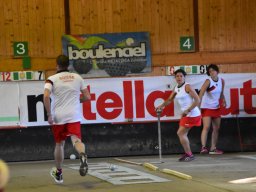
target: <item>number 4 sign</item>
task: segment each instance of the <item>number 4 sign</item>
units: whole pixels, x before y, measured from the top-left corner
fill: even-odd
[[[194,37],[190,36],[186,36],[188,37],[180,37],[180,50],[184,52],[184,51],[188,51],[190,52],[195,50],[194,43]]]
[[[14,42],[13,47],[14,52],[14,56],[28,56],[28,42]]]

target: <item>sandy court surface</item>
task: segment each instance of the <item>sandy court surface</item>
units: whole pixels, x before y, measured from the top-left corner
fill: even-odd
[[[178,171],[192,176],[192,180],[186,180],[170,175],[162,173],[159,171],[153,171],[141,166],[118,162],[111,158],[99,158],[89,159],[89,168],[92,174],[89,174],[85,177],[81,177],[76,169],[79,167],[79,160],[65,160],[63,170],[64,184],[56,184],[50,176],[49,172],[54,165],[54,161],[47,161],[8,163],[11,173],[11,178],[5,192],[66,192],[74,191],[78,192],[87,191],[101,192],[99,191],[120,192],[124,191],[127,192],[168,192],[195,192],[199,191],[206,192],[225,192],[229,191],[240,192],[256,192],[256,179],[251,179],[250,183],[236,184],[229,183],[229,181],[240,179],[256,177],[256,153],[233,153],[231,154],[225,154],[220,156],[216,155],[196,155],[196,160],[191,162],[177,162],[178,155],[163,156],[164,163],[158,164],[154,164],[161,169],[169,169]],[[115,185],[105,180],[110,178],[131,177],[137,174],[146,174],[147,176],[158,177],[169,181],[161,182],[143,183]],[[157,162],[158,156],[143,157],[119,157],[119,158],[139,163],[150,162]],[[93,174],[98,170],[103,174],[109,175],[103,175],[101,179]],[[130,169],[129,175],[120,176],[124,169]],[[112,164],[116,165],[117,169],[112,172],[108,167]]]

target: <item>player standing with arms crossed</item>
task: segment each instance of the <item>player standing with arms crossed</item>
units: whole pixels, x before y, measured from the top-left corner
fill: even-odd
[[[199,95],[201,102],[200,106],[203,119],[203,129],[201,135],[201,144],[202,142],[201,154],[217,154],[219,155],[224,153],[220,150],[216,148],[219,132],[221,121],[221,114],[220,107],[226,107],[226,102],[225,97],[223,93],[225,85],[225,83],[223,79],[219,77],[218,78],[219,69],[217,65],[212,64],[207,67],[207,75],[211,77],[207,79],[206,79],[204,83],[201,88]],[[211,141],[211,145],[210,152],[206,146],[208,134],[211,124],[213,129],[212,134]]]
[[[62,169],[62,165],[64,158],[64,146],[66,138],[70,136],[73,145],[75,149],[79,154],[80,160],[80,167],[79,171],[81,176],[85,176],[88,170],[87,157],[85,153],[85,146],[81,139],[81,128],[80,124],[81,118],[81,105],[80,103],[91,99],[90,94],[85,84],[83,79],[76,73],[72,73],[68,71],[69,61],[68,57],[64,55],[59,55],[56,60],[57,64],[57,74],[49,77],[46,81],[44,88],[44,105],[46,109],[47,113],[48,119],[49,124],[52,125],[52,130],[54,137],[56,145],[55,146],[54,156],[56,164],[56,168],[51,169],[51,175],[54,179],[56,183],[63,183]],[[49,101],[51,96],[52,102]],[[80,94],[83,96],[80,99]]]
[[[190,130],[193,126],[200,126],[201,124],[201,115],[200,111],[198,107],[200,100],[197,94],[194,89],[193,90],[189,84],[185,82],[185,78],[186,74],[184,70],[180,69],[179,69],[174,72],[174,73],[177,84],[168,99],[161,104],[161,105],[156,108],[156,110],[161,110],[175,99],[176,99],[180,107],[182,112],[181,117],[179,124],[179,128],[177,132],[177,134],[185,152],[185,154],[178,160],[180,161],[184,161],[186,162],[194,160],[195,158],[190,148],[190,144],[189,141],[188,136],[187,136]]]

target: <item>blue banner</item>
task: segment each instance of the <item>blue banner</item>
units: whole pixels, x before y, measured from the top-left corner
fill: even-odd
[[[117,33],[81,35],[63,35],[62,39],[62,43],[63,53],[69,57],[70,65],[70,70],[76,72],[80,74],[85,78],[96,77],[118,77],[125,76],[128,74],[135,74],[146,73],[151,72],[151,56],[149,36],[149,32],[132,32],[130,33]]]

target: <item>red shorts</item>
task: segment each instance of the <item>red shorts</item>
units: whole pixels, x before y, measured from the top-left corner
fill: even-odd
[[[181,118],[179,124],[181,126],[188,128],[190,128],[194,126],[201,126],[201,114],[200,116],[192,117],[186,117],[186,116]]]
[[[54,137],[56,143],[60,143],[62,141],[66,140],[66,138],[72,135],[76,135],[80,140],[81,138],[81,127],[80,122],[76,122],[72,123],[69,123],[61,125],[54,125],[52,126],[52,130]]]
[[[220,108],[216,109],[208,109],[204,108],[206,109],[201,109],[201,113],[202,117],[208,117],[217,118],[221,117],[221,112]]]

